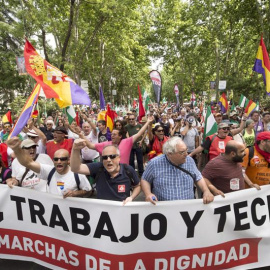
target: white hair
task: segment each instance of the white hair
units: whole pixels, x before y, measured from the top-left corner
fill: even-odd
[[[177,136],[173,137],[172,137],[165,142],[163,146],[163,153],[167,155],[167,154],[171,154],[177,152],[176,146],[180,144],[184,144],[183,140],[179,137],[175,137]]]
[[[120,156],[120,151],[117,145],[111,144],[113,145],[107,145],[103,148],[102,152],[102,154],[104,150],[109,147],[114,147],[116,150],[116,154]]]

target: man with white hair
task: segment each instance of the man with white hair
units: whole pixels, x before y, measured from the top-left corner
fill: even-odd
[[[194,199],[194,183],[200,188],[203,194],[203,203],[209,203],[213,201],[214,197],[209,190],[201,174],[197,168],[193,159],[188,156],[187,147],[180,137],[173,137],[166,141],[163,147],[163,154],[151,160],[147,166],[141,180],[141,185],[146,197],[146,201],[150,201],[151,203],[155,204],[157,200],[163,201],[174,200],[183,200]]]

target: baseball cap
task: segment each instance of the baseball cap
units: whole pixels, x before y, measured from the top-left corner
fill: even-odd
[[[37,144],[32,140],[30,139],[26,139],[22,141],[21,146],[22,150],[24,148],[32,147],[30,146],[36,145],[37,147]]]
[[[66,129],[64,128],[66,127],[59,126],[55,128],[54,133],[56,131],[61,132],[67,135],[68,133]]]
[[[225,127],[229,128],[229,126],[230,128],[229,123],[223,122],[219,124],[218,125],[218,129],[227,128]]]
[[[29,130],[26,134],[29,136],[34,137],[38,137],[38,134],[32,129],[33,130]]]
[[[237,115],[239,114],[235,111],[233,111],[230,113],[230,117],[235,116],[233,115]]]

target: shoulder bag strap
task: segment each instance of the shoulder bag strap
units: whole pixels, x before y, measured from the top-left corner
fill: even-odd
[[[195,175],[192,174],[192,173],[185,169],[177,166],[172,163],[167,157],[165,154],[165,156],[166,158],[169,163],[173,166],[179,170],[180,170],[187,174],[192,178],[194,182],[196,182],[196,178]]]

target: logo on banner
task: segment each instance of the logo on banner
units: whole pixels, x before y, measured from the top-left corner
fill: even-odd
[[[118,185],[118,192],[120,193],[125,192],[125,185]]]
[[[160,73],[156,70],[152,70],[149,74],[149,75],[151,79],[154,91],[156,97],[156,101],[159,105],[160,101],[161,95],[162,82]]]

